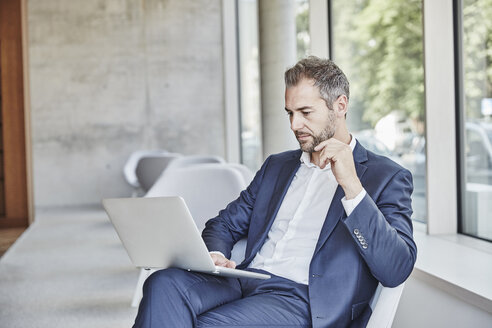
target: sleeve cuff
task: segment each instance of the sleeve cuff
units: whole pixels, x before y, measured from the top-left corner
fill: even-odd
[[[355,198],[348,200],[347,200],[345,196],[341,199],[341,201],[347,215],[348,217],[367,194],[364,188],[362,190]]]

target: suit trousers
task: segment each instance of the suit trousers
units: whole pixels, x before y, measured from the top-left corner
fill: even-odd
[[[311,327],[311,317],[309,303],[308,286],[274,275],[270,279],[264,280],[245,278],[230,278],[211,275],[171,268],[154,272],[146,281],[143,288],[143,296],[133,328],[157,328],[166,327],[176,328],[195,327]],[[248,269],[252,271],[266,273],[262,270]]]

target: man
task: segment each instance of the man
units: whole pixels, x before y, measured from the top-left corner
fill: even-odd
[[[300,150],[285,152],[268,157],[247,189],[214,218],[208,221],[202,235],[216,265],[235,267],[235,263],[229,260],[232,247],[239,240],[247,236],[245,259],[237,268],[272,274],[272,278],[267,280],[224,278],[172,269],[155,272],[144,285],[144,295],[135,323],[137,327],[364,327],[372,313],[368,304],[379,282],[386,286],[394,287],[402,283],[411,273],[416,257],[416,247],[412,239],[411,206],[412,180],[410,172],[388,159],[365,150],[350,134],[346,125],[349,95],[349,84],[343,72],[331,61],[310,57],[301,61],[285,72],[285,109],[290,120],[291,128],[300,144]]]

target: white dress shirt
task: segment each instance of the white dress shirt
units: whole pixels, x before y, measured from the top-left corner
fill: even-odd
[[[329,164],[323,169],[310,162],[310,154],[303,152],[300,159],[301,164],[292,181],[279,209],[265,242],[249,266],[253,268],[262,269],[279,276],[304,284],[308,284],[309,278],[309,266],[323,225],[329,208],[338,185]],[[342,199],[342,203],[348,216],[366,195],[365,189],[354,198],[350,200]],[[352,138],[350,144],[353,152],[356,144],[355,138]]]

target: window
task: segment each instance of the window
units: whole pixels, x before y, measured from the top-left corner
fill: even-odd
[[[297,59],[300,60],[305,57],[309,54],[310,43],[309,24],[309,0],[296,0],[296,27]]]
[[[492,14],[492,0],[463,0],[457,2],[460,20],[456,26],[457,40],[461,40],[461,44],[457,44],[459,63],[459,91],[460,99],[458,108],[461,128],[460,141],[460,153],[461,209],[460,232],[481,238],[492,240],[492,97],[492,22],[490,18]]]
[[[239,64],[240,86],[240,108],[241,130],[241,161],[252,170],[255,171],[260,167],[263,161],[262,141],[261,104],[260,94],[259,47],[258,10],[258,0],[237,0],[238,16]],[[299,59],[308,55],[310,46],[309,23],[309,0],[296,0],[293,3],[295,11],[295,16],[291,17],[292,21],[296,23],[296,34],[291,37],[296,38],[297,48],[297,58]],[[283,113],[282,108],[279,108],[279,113]],[[280,80],[284,76],[278,76]]]
[[[240,87],[240,108],[241,130],[241,162],[255,172],[261,166],[262,160],[261,108],[260,89],[259,58],[258,21],[258,5],[256,0],[238,0],[238,15],[239,63]]]
[[[414,213],[413,218],[426,221],[426,173],[425,126],[422,8],[422,0],[388,0],[384,1],[364,0],[331,0],[330,5],[331,38],[330,47],[330,54],[332,58],[346,74],[351,86],[351,92],[347,119],[350,130],[362,145],[374,152],[387,156],[412,171],[414,182],[414,192],[412,197]]]

